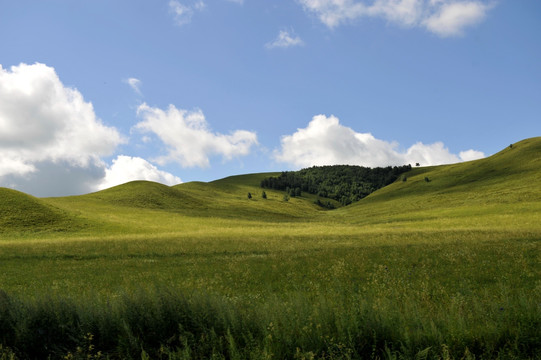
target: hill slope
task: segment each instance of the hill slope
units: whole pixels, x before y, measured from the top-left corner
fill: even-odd
[[[15,190],[4,188],[0,188],[0,233],[19,232],[50,231],[61,231],[71,229],[77,225],[77,221],[66,212],[48,204],[43,200],[31,196]]]
[[[483,159],[462,163],[414,169],[406,175],[407,181],[398,180],[394,183],[375,192],[358,203],[338,211],[337,214],[343,215],[349,220],[387,222],[408,219],[429,219],[447,217],[455,217],[462,221],[473,216],[468,222],[472,222],[475,217],[490,213],[504,215],[521,214],[516,220],[533,221],[532,216],[538,216],[541,204],[541,137],[524,140],[504,149],[496,154]]]
[[[194,217],[243,218],[250,219],[281,218],[282,220],[303,217],[310,213],[315,213],[320,210],[312,203],[299,199],[284,205],[282,192],[267,190],[267,199],[263,199],[261,195],[263,190],[259,188],[260,179],[266,174],[250,174],[230,177],[208,183],[200,182],[194,182],[184,183],[170,187],[162,184],[146,181],[134,181],[91,194],[71,198],[72,203],[85,203],[104,204],[114,207],[130,208],[134,211],[161,211]],[[252,199],[247,198],[249,192]]]
[[[174,188],[158,183],[147,181],[133,181],[94,193],[82,196],[80,199],[100,201],[113,205],[118,206],[146,209],[179,210],[192,206],[196,201],[193,197]]]
[[[203,230],[216,229],[217,235],[225,229],[236,229],[237,233],[248,227],[258,227],[264,224],[303,221],[314,219],[322,210],[319,206],[315,205],[310,197],[295,198],[285,202],[281,191],[266,190],[267,198],[263,198],[259,182],[268,174],[252,174],[230,177],[209,183],[197,182],[185,183],[170,187],[162,184],[146,181],[134,181],[88,195],[40,199],[45,203],[77,216],[92,225],[78,235],[103,236],[112,236],[116,234],[132,234],[199,233]],[[248,192],[252,197],[248,199]]]
[[[8,232],[85,230],[89,234],[127,233],[196,231],[202,227],[244,227],[248,224],[279,223],[297,221],[319,222],[329,224],[406,227],[415,228],[426,226],[437,227],[453,226],[459,228],[494,227],[535,228],[540,227],[538,219],[541,212],[541,137],[524,140],[487,158],[470,162],[414,169],[405,174],[407,181],[398,180],[352,205],[332,211],[325,211],[314,204],[315,196],[307,194],[284,202],[282,191],[266,189],[267,199],[262,198],[261,180],[274,174],[264,173],[233,176],[208,183],[190,182],[171,187],[147,181],[135,181],[87,195],[58,198],[39,199],[8,189],[0,189],[0,232]]]

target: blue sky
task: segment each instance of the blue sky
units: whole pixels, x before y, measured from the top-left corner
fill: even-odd
[[[421,163],[427,165],[465,161],[490,155],[519,140],[541,135],[541,3],[537,0],[295,0],[272,1],[248,0],[170,0],[0,1],[0,184],[39,196],[82,194],[139,178],[170,184],[195,180],[208,181],[235,174],[299,169],[310,165],[345,164],[380,166]]]

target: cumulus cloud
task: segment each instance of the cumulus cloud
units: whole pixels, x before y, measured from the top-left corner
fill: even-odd
[[[32,170],[32,163],[46,160],[57,161],[64,160],[76,165],[85,166],[98,160],[100,156],[109,155],[123,139],[115,128],[106,126],[96,117],[91,103],[85,101],[79,91],[64,86],[60,81],[54,69],[42,64],[27,65],[22,64],[7,70],[0,67],[0,148],[4,157],[9,159],[11,172],[26,173]]]
[[[480,159],[485,157],[485,153],[471,149],[470,150],[462,151],[459,153],[459,157],[461,161],[470,161]]]
[[[288,30],[281,30],[278,35],[276,39],[270,42],[265,45],[268,49],[277,48],[286,48],[296,46],[302,46],[304,43],[299,36],[294,35],[290,34]]]
[[[291,164],[296,167],[304,167],[343,164],[358,165],[372,167],[421,163],[424,166],[458,162],[476,159],[484,157],[482,152],[471,150],[461,152],[458,156],[452,153],[440,142],[426,145],[420,142],[413,145],[405,152],[399,152],[397,143],[377,139],[369,133],[359,133],[348,127],[341,125],[338,118],[334,116],[316,115],[306,128],[298,129],[294,134],[283,136],[281,140],[281,148],[274,151],[274,156],[277,161]]]
[[[134,180],[148,180],[171,185],[180,183],[181,179],[158,168],[142,158],[125,156],[118,156],[109,167],[102,159],[113,154],[118,145],[127,142],[116,129],[105,125],[96,117],[92,104],[86,101],[78,90],[64,86],[58,77],[54,68],[38,63],[31,65],[23,64],[6,69],[0,68],[0,155],[0,186],[13,188],[37,196],[60,196],[82,194]],[[135,79],[127,84],[139,86],[139,81]]]
[[[112,161],[112,165],[105,170],[105,175],[98,187],[98,189],[105,189],[131,181],[138,180],[144,180],[158,182],[167,185],[174,185],[183,182],[180,178],[167,172],[160,170],[155,166],[144,159],[137,157],[133,157],[122,155]]]
[[[103,167],[102,157],[111,155],[119,144],[123,143],[124,139],[115,128],[104,125],[95,115],[92,104],[86,101],[78,90],[64,86],[53,68],[37,63],[32,65],[23,64],[6,69],[0,67],[0,154],[0,185],[9,183],[13,188],[31,178],[33,174],[50,174],[50,169],[65,168],[74,173],[81,174],[88,170],[89,177],[93,178]]]
[[[360,0],[298,0],[306,11],[315,15],[329,28],[334,28],[342,24],[364,17],[373,17],[382,18],[392,23],[408,27],[423,27],[436,34],[443,37],[461,35],[466,27],[472,26],[482,21],[492,6],[491,4],[477,0],[377,0],[372,1]]]
[[[169,10],[173,15],[176,25],[181,26],[190,23],[195,11],[200,11],[204,9],[207,5],[202,1],[198,1],[189,5],[184,4],[177,0],[171,0],[169,3]]]
[[[154,133],[163,143],[167,148],[168,153],[156,159],[159,164],[175,162],[185,167],[208,167],[211,155],[221,155],[224,159],[229,160],[235,157],[249,154],[251,147],[258,144],[257,135],[253,132],[242,130],[237,130],[228,135],[212,132],[201,110],[190,111],[176,108],[173,104],[166,110],[150,107],[146,104],[142,104],[138,109],[137,113],[142,119],[134,128],[146,133]]]

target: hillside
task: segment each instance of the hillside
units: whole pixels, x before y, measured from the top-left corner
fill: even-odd
[[[204,229],[216,228],[218,232],[224,233],[223,228],[233,229],[237,233],[251,227],[257,228],[263,224],[304,221],[316,218],[323,210],[315,204],[313,196],[309,196],[292,199],[287,202],[283,201],[283,192],[266,189],[267,198],[263,199],[262,190],[259,186],[261,179],[269,174],[251,174],[230,177],[208,183],[200,182],[189,182],[170,187],[165,185],[147,181],[134,181],[87,195],[38,199],[45,204],[61,209],[66,213],[77,217],[92,225],[81,229],[76,233],[83,236],[105,236],[137,234],[160,234],[175,233],[184,235],[200,233]],[[252,197],[248,199],[248,192]]]
[[[157,209],[173,211],[191,207],[198,201],[189,194],[165,185],[148,181],[133,181],[81,197],[81,199],[99,201],[117,206],[145,209]]]
[[[479,217],[485,217],[490,214],[502,217],[506,215],[521,215],[513,220],[517,222],[524,221],[524,225],[537,225],[533,218],[541,213],[541,137],[527,139],[512,145],[489,157],[469,162],[431,167],[416,168],[405,174],[407,181],[398,180],[394,183],[375,192],[358,203],[336,212],[350,221],[359,222],[396,222],[440,218],[446,218],[471,224]],[[497,225],[497,217],[493,217],[494,225]]]
[[[509,202],[531,200],[537,201],[541,200],[539,187],[534,186],[541,182],[540,174],[541,170],[541,138],[531,138],[512,145],[489,157],[479,160],[455,164],[415,169],[408,173],[406,182],[396,184],[375,194],[372,198],[387,199],[406,196],[427,194],[444,195],[464,193],[469,195],[461,199],[470,204],[475,199],[484,202]],[[425,180],[426,176],[429,180],[428,184]],[[488,199],[486,195],[490,195]]]
[[[292,219],[298,217],[304,217],[309,213],[315,213],[318,209],[312,203],[300,200],[291,202],[283,206],[283,195],[278,191],[267,191],[267,199],[261,198],[262,191],[259,187],[259,181],[266,174],[249,174],[229,177],[208,183],[200,182],[195,182],[184,183],[170,187],[165,185],[147,181],[137,181],[131,182],[91,194],[71,198],[72,201],[91,202],[95,204],[105,204],[116,207],[130,208],[134,211],[163,211],[193,217],[243,218],[252,219],[257,218],[261,219],[270,218]],[[248,200],[248,192],[252,197]]]
[[[453,226],[473,228],[481,226],[507,226],[510,220],[504,218],[515,215],[512,221],[517,226],[538,227],[536,217],[541,211],[541,138],[531,138],[517,143],[488,158],[469,162],[431,167],[415,168],[404,174],[406,181],[401,178],[352,205],[329,212],[314,204],[318,196],[306,193],[284,202],[284,191],[260,188],[261,180],[280,173],[265,173],[233,176],[208,183],[198,182],[185,183],[170,187],[147,181],[135,181],[83,196],[38,199],[9,189],[1,189],[0,222],[2,233],[11,233],[34,231],[73,231],[91,234],[106,233],[127,233],[195,231],[200,226],[224,226],[229,220],[242,221],[245,227],[250,223],[273,223],[301,221],[379,226],[383,224],[396,227],[442,226],[442,219]],[[263,190],[267,195],[267,199],[262,199]]]
[[[78,227],[77,221],[66,212],[48,204],[43,200],[31,196],[12,189],[0,188],[0,234],[12,232],[61,231],[73,230]]]

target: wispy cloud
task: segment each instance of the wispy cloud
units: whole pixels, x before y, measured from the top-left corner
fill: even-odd
[[[125,84],[126,82],[132,89],[134,91],[139,95],[142,95],[140,88],[142,84],[142,83],[139,79],[135,78],[129,78],[125,80]]]
[[[268,49],[277,48],[287,48],[295,46],[301,46],[305,44],[300,37],[296,35],[292,32],[292,33],[286,30],[281,30],[278,35],[276,39],[270,42],[265,45]]]
[[[342,24],[364,17],[373,17],[382,18],[392,23],[407,27],[422,27],[442,37],[462,35],[466,28],[482,22],[494,4],[477,0],[377,0],[369,2],[362,0],[298,0],[305,10],[317,16],[320,21],[330,28],[334,28]]]
[[[190,23],[195,12],[198,11],[202,11],[207,5],[201,0],[194,3],[188,5],[184,4],[177,0],[170,0],[169,5],[169,10],[173,15],[176,25],[181,26]]]
[[[404,152],[397,151],[398,144],[378,139],[369,133],[359,133],[348,127],[341,125],[338,118],[334,116],[316,115],[306,128],[298,129],[294,134],[282,136],[280,149],[275,150],[274,156],[277,161],[287,163],[297,167],[307,167],[317,165],[329,165],[342,164],[359,165],[372,167],[409,164],[419,163],[424,166],[459,162],[472,160],[484,157],[482,152],[471,150],[461,152],[457,155],[453,154],[440,142],[429,144],[417,143],[413,145]]]

